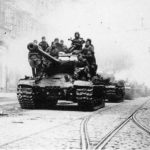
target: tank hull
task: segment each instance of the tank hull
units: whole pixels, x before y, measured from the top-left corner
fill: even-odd
[[[66,81],[63,74],[59,74],[59,75],[47,78],[45,78],[39,81],[34,80],[33,78],[29,79],[21,79],[18,84],[18,88],[17,93],[19,102],[21,106],[21,108],[26,109],[47,108],[51,108],[55,106],[56,106],[57,102],[62,100],[71,101],[76,103],[83,109],[87,109],[91,110],[96,108],[104,107],[105,103],[104,104],[105,98],[105,86],[103,85],[95,85],[90,81],[83,81],[79,80],[73,81]]]
[[[119,86],[111,85],[107,85],[106,88],[106,99],[111,102],[122,102],[124,99],[125,91],[124,86]]]

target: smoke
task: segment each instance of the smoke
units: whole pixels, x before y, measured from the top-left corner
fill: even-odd
[[[95,54],[99,68],[98,67],[98,72],[106,72],[115,75],[116,79],[127,79],[130,81],[134,80],[140,83],[144,83],[149,86],[150,84],[150,70],[149,72],[150,64],[150,55],[149,51],[150,37],[150,20],[149,16],[150,4],[149,0],[138,1],[132,0],[88,0],[52,0],[46,1],[46,8],[37,10],[34,6],[34,3],[30,3],[29,0],[24,1],[20,0],[21,1],[16,1],[18,7],[24,5],[23,10],[31,13],[44,27],[46,32],[36,35],[32,40],[37,38],[40,42],[40,36],[46,35],[49,44],[55,38],[64,39],[66,45],[70,46],[70,42],[67,39],[74,36],[74,32],[79,31],[82,38],[91,38],[95,48]],[[21,46],[14,47],[10,54],[11,60],[10,62],[15,62],[8,65],[13,66],[17,71],[21,72],[21,74],[28,73],[30,68],[27,62],[27,54],[26,45],[31,38],[32,37],[24,39],[23,35],[22,37],[17,39],[16,42],[11,45],[12,46],[21,41],[25,42],[20,43]]]

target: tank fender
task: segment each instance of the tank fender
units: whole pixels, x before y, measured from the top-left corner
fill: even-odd
[[[86,81],[78,80],[74,82],[74,86],[93,86],[92,82]]]
[[[35,84],[35,80],[30,80],[20,79],[18,83],[18,85],[23,85],[34,86]]]

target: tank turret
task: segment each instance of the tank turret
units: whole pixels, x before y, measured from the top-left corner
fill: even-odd
[[[33,43],[29,43],[27,46],[27,48],[28,48],[30,52],[37,52],[50,61],[54,63],[60,63],[60,61],[46,52],[42,50],[43,49],[39,46]]]

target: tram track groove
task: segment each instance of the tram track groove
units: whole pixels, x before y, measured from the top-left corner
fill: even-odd
[[[111,106],[100,109],[96,111],[90,115],[84,118],[84,121],[83,119],[80,125],[80,133],[81,145],[81,149],[84,150],[91,150],[92,146],[91,148],[90,138],[88,134],[87,126],[88,122],[90,119],[91,118],[95,115],[99,113],[103,112],[110,109],[115,106],[116,106],[120,105],[118,104]]]
[[[136,125],[147,133],[150,134],[150,129],[149,129],[145,126],[141,124],[138,120],[136,116],[138,112],[137,112],[133,115],[132,119],[133,121]]]
[[[127,118],[122,122],[115,128],[111,130],[112,131],[108,133],[103,139],[99,141],[97,145],[93,148],[91,149],[93,150],[97,150],[98,149],[102,150],[108,143],[121,129],[131,120],[133,121],[133,117],[145,104],[149,101],[147,101],[144,103],[139,107]]]
[[[100,150],[104,148],[107,144],[121,129],[131,120],[140,126],[144,130],[148,133],[148,131],[150,135],[150,131],[147,130],[149,129],[144,128],[140,123],[139,125],[134,115],[139,111],[137,110],[139,110],[149,101],[147,101],[145,102],[141,105],[127,118],[123,121],[116,127],[113,129],[100,140],[96,145],[92,147],[90,142],[90,138],[88,134],[87,127],[88,122],[90,119],[91,118],[98,113],[100,113],[104,111],[112,108],[113,106],[106,109],[100,110],[99,110],[96,112],[90,115],[82,121],[81,126],[81,127],[80,131],[82,132],[81,135],[81,141],[82,145],[81,145],[83,150],[95,150],[100,149]],[[117,106],[116,104],[115,106]]]

